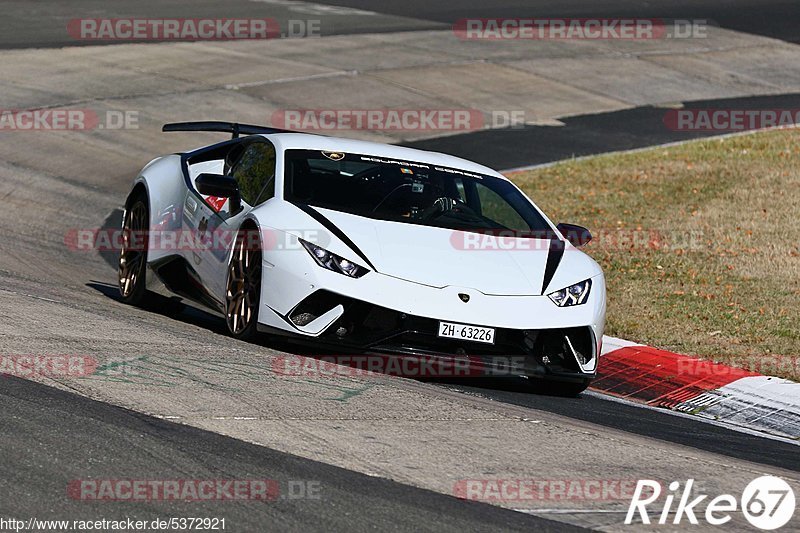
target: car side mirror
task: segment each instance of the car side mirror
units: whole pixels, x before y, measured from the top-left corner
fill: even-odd
[[[581,247],[588,243],[592,240],[592,234],[587,228],[573,224],[559,223],[556,227],[566,240],[576,247]]]
[[[238,213],[241,209],[241,197],[238,185],[235,179],[229,176],[209,173],[202,173],[196,178],[195,183],[198,191],[204,195],[230,199],[231,214]]]

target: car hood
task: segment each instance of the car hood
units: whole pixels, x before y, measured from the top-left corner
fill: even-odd
[[[549,239],[539,239],[504,237],[457,231],[405,223],[377,220],[321,208],[311,208],[336,228],[327,227],[347,247],[366,258],[373,268],[382,274],[421,284],[437,287],[449,286],[473,289],[488,295],[541,295],[547,287],[543,287],[546,270],[548,280],[574,279],[570,284],[592,276],[592,260],[569,245],[558,240],[553,248]],[[563,288],[550,286],[550,291]],[[564,270],[575,271],[566,276]]]

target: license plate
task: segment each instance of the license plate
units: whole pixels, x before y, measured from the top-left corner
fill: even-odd
[[[441,321],[439,325],[438,337],[443,337],[490,344],[494,344],[495,329],[486,327],[475,326],[445,322]]]

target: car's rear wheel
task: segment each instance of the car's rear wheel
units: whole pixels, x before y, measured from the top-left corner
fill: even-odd
[[[146,288],[146,277],[149,221],[149,212],[146,195],[141,193],[133,198],[125,214],[123,225],[118,271],[119,290],[122,301],[131,305],[142,306],[145,302],[147,293]]]
[[[258,233],[251,229],[243,229],[238,233],[228,270],[226,293],[226,320],[229,332],[233,337],[245,340],[249,340],[256,336],[260,296],[262,261],[262,254],[259,240],[252,237]]]

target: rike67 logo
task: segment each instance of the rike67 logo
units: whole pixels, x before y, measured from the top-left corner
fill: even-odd
[[[681,483],[677,481],[670,483],[657,519],[657,523],[663,525],[668,523],[671,514],[673,524],[681,524],[684,518],[691,524],[698,525],[698,515],[706,520],[708,524],[716,526],[722,525],[732,520],[732,513],[740,511],[751,525],[762,530],[773,530],[783,527],[791,520],[795,510],[795,495],[790,485],[782,479],[774,476],[762,476],[750,482],[744,490],[739,501],[731,494],[718,495],[706,503],[704,514],[695,508],[710,496],[706,494],[692,494],[694,479],[688,479],[681,492]],[[648,506],[657,502],[662,492],[661,484],[657,481],[649,480],[639,480],[625,519],[625,524],[633,524],[636,513],[642,524],[652,524]],[[677,506],[673,511],[673,503],[678,500]]]

